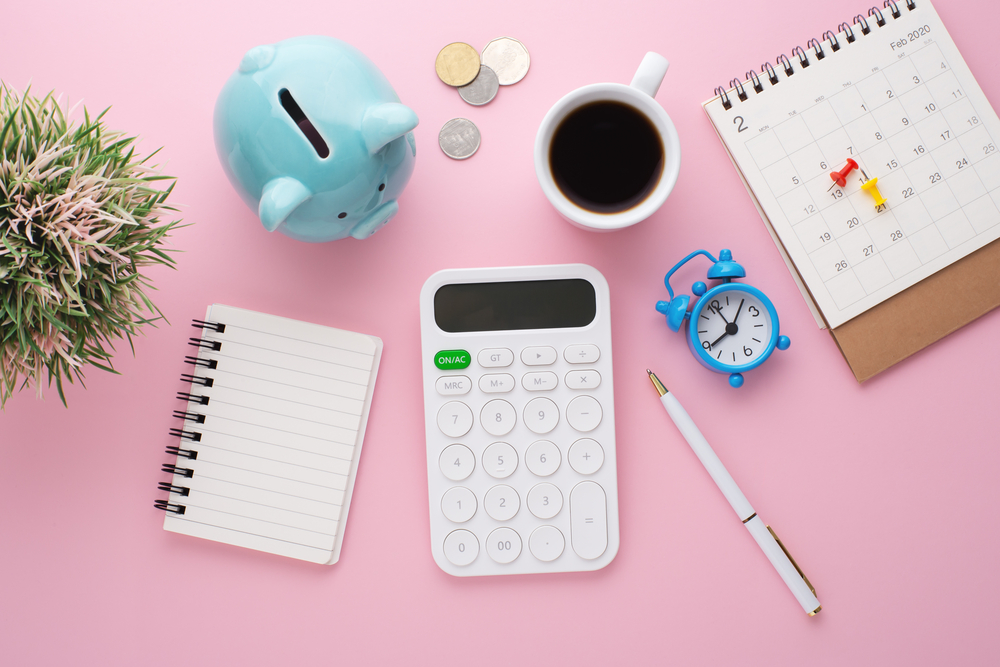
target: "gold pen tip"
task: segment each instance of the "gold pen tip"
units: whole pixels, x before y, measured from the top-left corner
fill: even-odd
[[[648,369],[646,369],[649,377],[651,381],[661,397],[665,395],[668,391],[662,383],[652,371]]]

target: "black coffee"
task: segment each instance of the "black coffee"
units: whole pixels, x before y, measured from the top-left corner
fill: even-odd
[[[615,213],[629,209],[642,202],[655,188],[663,171],[664,148],[656,128],[646,116],[629,105],[611,101],[599,101],[582,106],[570,113],[556,128],[551,144],[549,159],[554,180],[561,192],[571,201],[582,208],[599,213]]]

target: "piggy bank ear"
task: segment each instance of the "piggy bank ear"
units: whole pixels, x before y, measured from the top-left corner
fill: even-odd
[[[250,49],[243,57],[239,66],[239,71],[245,73],[250,73],[267,67],[273,61],[275,54],[275,47],[271,45],[262,45]]]
[[[281,177],[272,180],[264,186],[258,210],[259,216],[263,225],[267,231],[274,231],[300,205],[311,198],[312,194],[302,183],[295,179],[287,177]]]
[[[369,154],[373,155],[391,141],[404,135],[414,129],[418,123],[418,119],[415,113],[407,106],[397,103],[386,103],[371,107],[366,112],[361,125],[362,134]]]

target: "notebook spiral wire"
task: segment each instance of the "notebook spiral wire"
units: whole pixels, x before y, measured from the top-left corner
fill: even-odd
[[[904,6],[907,12],[916,9],[916,0],[885,0],[881,9],[873,6],[868,11],[867,17],[859,14],[854,17],[851,25],[846,22],[839,24],[836,33],[828,30],[823,33],[820,40],[811,37],[806,43],[806,49],[796,45],[791,51],[792,59],[784,54],[779,55],[775,60],[778,71],[783,70],[787,79],[796,73],[796,62],[799,70],[809,67],[813,60],[818,61],[823,60],[827,54],[824,45],[828,45],[831,52],[836,53],[844,46],[837,35],[843,34],[843,41],[849,44],[855,42],[858,37],[855,28],[864,36],[870,34],[874,27],[881,28],[887,24],[883,9],[888,10],[894,20],[901,16]],[[721,86],[715,88],[714,92],[720,99],[724,109],[729,110],[733,108],[735,102],[748,100],[749,95],[747,89],[752,88],[755,94],[763,93],[762,76],[751,70],[742,81],[737,78],[731,80],[728,88]],[[781,82],[775,67],[765,62],[760,69],[761,75],[765,75],[772,86],[777,85]]]
[[[187,392],[178,392],[175,396],[186,404],[184,410],[173,410],[173,417],[181,421],[182,426],[170,428],[169,435],[191,443],[201,442],[202,432],[193,429],[196,425],[205,423],[205,415],[190,410],[188,404],[208,405],[211,397]],[[187,497],[191,491],[189,487],[174,483],[177,477],[188,479],[194,477],[194,470],[177,464],[181,459],[194,460],[198,459],[198,451],[176,445],[166,446],[166,453],[176,456],[175,463],[162,464],[161,471],[171,474],[175,480],[170,482],[160,482],[156,488],[160,491],[164,491],[173,496]],[[168,498],[154,500],[154,508],[178,515],[184,515],[187,507]],[[214,386],[214,379],[204,375],[182,374],[180,380],[194,387],[210,388]],[[185,356],[184,362],[200,369],[212,370],[218,367],[218,361],[213,359],[204,359],[194,356]],[[221,351],[223,342],[201,338],[190,338],[188,344],[209,351]],[[226,328],[224,324],[194,319],[192,325],[196,328],[223,334]]]

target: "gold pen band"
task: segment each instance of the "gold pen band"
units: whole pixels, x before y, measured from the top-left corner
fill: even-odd
[[[816,594],[815,589],[806,576],[775,532],[768,524],[766,527],[795,569],[812,592],[815,597]],[[813,615],[821,609],[818,608],[809,614]]]

